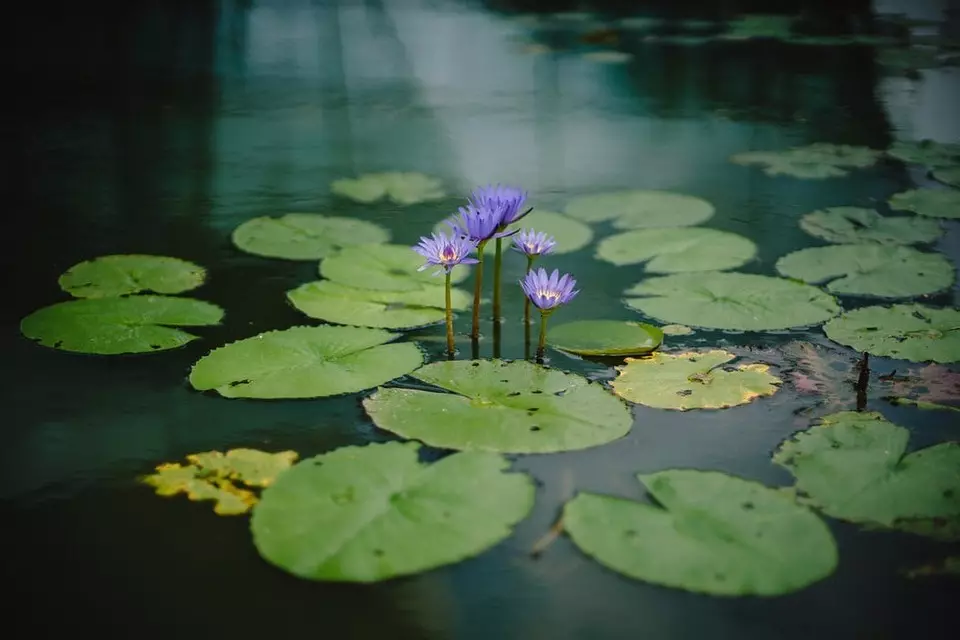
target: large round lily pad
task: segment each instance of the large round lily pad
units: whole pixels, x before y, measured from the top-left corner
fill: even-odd
[[[264,333],[220,347],[202,358],[192,367],[189,380],[196,390],[215,390],[224,397],[272,399],[281,398],[311,398],[355,392],[377,386],[406,374],[422,364],[422,354],[414,343],[385,344],[399,336],[379,329],[342,326],[320,326],[316,327],[298,327]]]
[[[844,206],[824,209],[808,213],[800,219],[800,227],[809,234],[832,243],[872,243],[906,245],[932,242],[941,236],[943,231],[938,221],[914,216],[883,216],[874,210],[860,207],[848,207]]]
[[[109,255],[76,264],[61,275],[58,281],[62,290],[77,298],[97,298],[121,296],[147,291],[163,294],[175,294],[194,289],[203,283],[206,275],[205,269],[193,263],[170,257],[146,255]]]
[[[620,375],[612,382],[613,391],[628,401],[657,408],[682,410],[723,408],[744,404],[758,397],[773,395],[779,388],[780,380],[769,373],[767,365],[757,363],[723,367],[737,357],[733,354],[719,349],[703,352],[689,352],[674,354],[660,352],[641,359],[628,358],[625,365],[617,368]]]
[[[389,241],[391,232],[375,224],[353,218],[325,216],[316,214],[291,213],[280,217],[259,217],[246,221],[233,231],[232,240],[236,247],[246,252],[265,257],[295,260],[317,260],[332,254],[338,249],[355,244],[382,243]]]
[[[534,501],[534,484],[526,474],[504,471],[509,463],[497,454],[463,451],[428,465],[418,461],[419,444],[390,442],[359,447],[345,447],[301,462],[282,474],[265,492],[253,512],[251,527],[254,543],[261,556],[272,564],[300,578],[325,581],[373,582],[429,570],[480,554],[512,534],[512,528],[531,511]]]
[[[424,287],[420,290],[402,291],[388,291],[354,288],[327,280],[307,283],[287,292],[287,297],[296,308],[310,317],[337,324],[394,329],[408,329],[443,322],[445,318],[444,288],[440,286]],[[452,308],[465,309],[473,299],[466,293],[459,289],[452,289],[451,294]]]
[[[421,291],[425,286],[432,287],[440,286],[442,291],[443,278],[435,274],[438,268],[430,267],[422,271],[418,270],[425,263],[424,258],[405,245],[361,245],[345,248],[336,254],[325,259],[320,263],[319,272],[321,276],[341,284],[358,288],[388,291]],[[469,268],[460,264],[451,270],[451,282],[460,282],[469,275]]]
[[[886,151],[887,155],[907,163],[921,164],[930,167],[940,167],[960,164],[960,144],[948,144],[940,143],[930,140],[896,142]]]
[[[907,210],[925,216],[940,218],[960,219],[960,191],[951,189],[920,188],[903,192],[893,195],[888,202],[890,207],[895,210]]]
[[[922,252],[906,246],[870,244],[850,244],[808,248],[788,254],[776,262],[777,271],[785,276],[816,284],[827,283],[826,288],[836,294],[861,295],[894,298],[931,294],[949,287],[953,283],[954,267],[942,254]]]
[[[661,321],[705,328],[757,331],[781,329],[819,324],[838,314],[840,309],[833,297],[812,286],[784,279],[751,274],[719,272],[701,272],[697,273],[683,273],[645,279],[625,292],[627,305]]]
[[[440,199],[445,196],[441,180],[417,172],[388,172],[365,174],[356,179],[336,179],[331,185],[331,192],[362,203],[371,203],[386,198],[398,204],[408,205]]]
[[[740,267],[755,257],[757,249],[752,241],[738,234],[712,229],[695,227],[688,228],[639,229],[607,237],[598,244],[596,257],[616,265],[645,263],[645,271],[653,273],[670,273],[704,271],[718,271]]]
[[[205,326],[218,324],[224,315],[220,307],[203,301],[187,298],[144,295],[140,296],[85,299],[59,303],[41,309],[24,318],[21,323],[22,334],[44,346],[72,352],[106,355],[130,353],[146,353],[176,348],[195,340],[197,336],[172,327],[183,326]]]
[[[548,331],[548,342],[552,347],[575,354],[591,356],[611,356],[644,354],[654,350],[662,343],[664,334],[660,329],[652,325],[630,321],[598,320],[586,320],[567,323],[554,326]]]
[[[555,212],[535,209],[515,225],[525,229],[533,229],[539,232],[544,232],[549,236],[553,236],[557,244],[550,254],[561,254],[574,252],[581,249],[589,244],[593,237],[593,230],[585,224],[568,216]]]
[[[655,228],[689,226],[697,225],[712,217],[715,211],[713,205],[698,197],[673,192],[652,190],[630,190],[577,197],[570,201],[566,208],[566,213],[575,218],[588,222],[613,221],[614,226],[621,229]]]
[[[918,305],[893,305],[889,307],[873,306],[860,308],[849,311],[825,323],[824,330],[829,339],[860,351],[866,351],[877,356],[884,356],[918,362],[930,361],[944,363],[960,361],[960,310],[951,308],[941,309]]]
[[[783,493],[754,482],[713,471],[674,469],[638,476],[658,505],[582,492],[564,506],[563,526],[580,549],[617,573],[656,584],[719,596],[773,596],[797,591],[830,575],[837,565],[838,551],[828,527],[818,516]]]
[[[815,143],[802,147],[796,147],[781,151],[755,151],[736,154],[729,159],[734,163],[747,166],[756,165],[763,167],[764,173],[773,177],[782,175],[805,179],[820,179],[846,176],[850,168],[864,168],[874,165],[882,152],[864,147],[823,143]]]
[[[932,172],[932,176],[938,181],[953,187],[960,188],[960,166],[951,166],[938,169]]]
[[[451,392],[447,393],[395,388],[381,389],[362,403],[377,426],[405,438],[416,439],[436,448],[514,453],[544,453],[581,449],[608,443],[625,435],[631,427],[632,419],[626,405],[599,384],[592,383],[581,376],[539,366],[526,361],[476,360],[434,362],[416,371],[413,377]]]
[[[804,494],[807,500],[828,515],[839,519],[896,528],[901,522],[914,523],[918,520],[960,520],[960,444],[954,442],[942,443],[907,454],[908,430],[887,421],[877,412],[853,412],[847,411],[824,416],[820,424],[798,434],[783,443],[773,456],[773,461],[789,470],[796,477],[796,488]],[[918,527],[908,524],[910,530],[917,531]]]

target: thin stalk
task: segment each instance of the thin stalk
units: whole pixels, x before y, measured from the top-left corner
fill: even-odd
[[[484,250],[485,242],[478,244],[477,251],[477,257],[478,261],[475,271],[474,303],[473,310],[471,338],[475,340],[479,339],[479,320],[480,300],[482,285],[484,258],[483,254]]]
[[[528,329],[528,335],[529,337],[530,314],[531,302],[524,294],[524,322]],[[527,256],[527,264],[526,273],[529,273],[532,269],[535,258],[534,256]]]
[[[541,318],[537,356],[538,361],[542,362],[544,356],[546,336],[547,322],[550,313],[541,312]]]
[[[447,270],[445,278],[445,295],[446,331],[448,354],[452,358],[455,350],[454,340],[453,322],[451,292],[451,271]]]
[[[502,238],[496,238],[495,247],[494,276],[493,307],[493,313],[494,319],[498,321],[501,317],[501,283],[502,261]]]

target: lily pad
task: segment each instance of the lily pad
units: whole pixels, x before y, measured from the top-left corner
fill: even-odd
[[[926,401],[903,397],[891,397],[887,399],[893,404],[896,405],[913,406],[922,410],[943,410],[947,411],[960,412],[960,407],[956,407],[948,405]]]
[[[806,500],[829,516],[848,521],[896,528],[900,520],[935,519],[960,520],[960,445],[956,442],[941,443],[912,453],[906,454],[909,431],[886,420],[877,412],[848,412],[833,413],[822,418],[820,424],[798,434],[781,444],[772,460],[789,470],[796,478],[796,488],[804,494]]]
[[[960,219],[960,191],[948,189],[921,188],[903,192],[893,195],[888,202],[890,207],[895,210],[907,210],[925,216],[940,218]]]
[[[960,166],[952,166],[934,170],[932,173],[933,178],[945,184],[956,188],[960,188]]]
[[[664,335],[673,335],[678,336],[689,335],[694,333],[693,329],[684,325],[676,324],[662,325],[660,329]]]
[[[827,290],[836,294],[860,295],[893,298],[915,296],[934,293],[947,288],[953,283],[954,267],[943,255],[936,253],[925,253],[909,247],[873,244],[850,244],[807,248],[789,254],[777,260],[776,269],[782,275],[815,284],[827,283]]]
[[[568,216],[555,212],[535,209],[516,225],[522,228],[545,232],[549,236],[553,236],[557,244],[550,254],[562,254],[575,252],[588,245],[593,238],[593,230],[585,224]]]
[[[826,335],[836,342],[873,355],[896,358],[916,362],[931,361],[941,363],[960,362],[960,310],[934,308],[921,305],[901,305],[887,307],[873,306],[851,310],[831,320],[824,325]]]
[[[920,164],[929,167],[943,167],[960,164],[960,144],[946,144],[928,140],[919,141],[897,141],[885,152],[889,156],[907,163]]]
[[[476,360],[433,362],[416,371],[413,377],[452,393],[392,388],[379,390],[362,403],[377,426],[405,438],[416,439],[436,448],[511,453],[545,453],[582,449],[602,445],[624,436],[632,426],[632,418],[625,404],[602,387],[581,376],[539,366],[526,361]]]
[[[747,14],[729,22],[729,31],[720,35],[720,38],[730,40],[743,40],[757,38],[765,38],[781,40],[788,40],[793,36],[792,28],[797,19],[793,16],[774,14]]]
[[[343,285],[357,288],[387,291],[421,291],[426,287],[438,287],[443,290],[443,278],[433,274],[438,270],[432,267],[422,271],[417,270],[424,264],[424,259],[406,245],[381,245],[359,245],[345,248],[320,262],[319,272],[321,276]],[[469,269],[462,264],[453,268],[451,272],[451,281],[456,283],[465,279],[469,274]]]
[[[649,353],[658,347],[663,342],[663,332],[658,328],[648,324],[629,321],[591,320],[566,323],[552,327],[548,334],[549,344],[555,348],[580,355],[604,356],[632,355]]]
[[[657,408],[681,410],[694,409],[719,409],[747,403],[758,397],[773,395],[778,389],[781,381],[768,372],[769,366],[760,363],[723,366],[736,358],[734,354],[719,349],[705,352],[688,352],[673,354],[659,352],[642,359],[627,358],[625,366],[618,367],[618,377],[611,383],[615,393],[629,401]]]
[[[219,324],[223,316],[223,310],[218,306],[195,299],[160,296],[140,296],[84,299],[54,304],[34,312],[21,321],[21,331],[26,337],[44,346],[71,352],[105,355],[132,353],[148,353],[176,348],[195,340],[197,336],[172,327],[181,326],[206,326]]]
[[[59,283],[62,290],[77,298],[97,298],[121,296],[148,291],[163,294],[175,294],[194,289],[203,283],[206,275],[204,268],[190,262],[170,257],[146,255],[109,255],[76,264],[60,276]]]
[[[266,487],[272,484],[279,475],[291,467],[298,457],[298,453],[289,450],[275,453],[246,448],[239,448],[222,453],[218,451],[212,451],[188,455],[187,460],[193,465],[202,469],[206,472],[228,480],[240,482],[250,487]]]
[[[613,571],[650,583],[718,596],[773,596],[794,592],[829,576],[837,566],[838,554],[835,541],[827,526],[818,516],[783,493],[754,482],[713,471],[675,469],[637,476],[658,505],[582,492],[564,506],[563,524],[576,546]]]
[[[819,324],[838,314],[841,310],[833,297],[812,286],[784,279],[751,274],[719,272],[700,272],[675,274],[647,279],[625,291],[627,305],[663,322],[708,328],[755,331],[782,329]]]
[[[625,52],[612,50],[598,50],[584,53],[582,57],[585,61],[609,64],[621,64],[629,61],[634,57],[630,54]]]
[[[749,239],[734,233],[705,228],[684,228],[645,229],[635,230],[607,237],[598,244],[596,257],[619,266],[645,262],[645,271],[653,273],[668,273],[706,271],[718,271],[740,267],[755,257],[757,252],[756,245]]]
[[[356,179],[338,179],[331,184],[331,192],[362,203],[371,203],[386,198],[398,204],[408,205],[441,199],[446,195],[443,189],[441,180],[421,173],[411,172],[387,172],[366,174]]]
[[[292,260],[317,260],[332,254],[342,247],[358,244],[383,243],[390,240],[390,231],[372,223],[352,218],[326,216],[315,214],[291,213],[278,218],[270,217],[259,217],[246,221],[233,231],[232,241],[240,250],[260,256]]]
[[[907,578],[913,578],[935,576],[960,576],[960,555],[944,557],[941,561],[917,567],[906,572]]]
[[[796,147],[782,151],[761,151],[745,152],[733,155],[730,159],[733,163],[747,166],[752,165],[762,165],[765,174],[773,177],[782,175],[805,179],[820,179],[846,176],[849,168],[864,168],[874,165],[882,152],[864,147],[823,143],[815,143],[804,147]]]
[[[300,578],[323,581],[374,582],[424,571],[463,560],[482,553],[510,535],[513,527],[531,511],[534,501],[534,484],[526,474],[504,471],[510,464],[500,455],[478,452],[457,453],[427,465],[418,460],[419,443],[388,443],[346,447],[303,461],[284,474],[265,491],[250,520],[255,547],[266,561]]]
[[[379,329],[336,326],[313,327],[298,327],[264,333],[220,347],[202,358],[193,366],[189,378],[191,385],[199,391],[214,390],[226,398],[311,398],[351,393],[374,387],[404,375],[421,365],[423,356],[414,343],[385,344],[399,336]]]
[[[647,190],[630,190],[578,197],[570,201],[566,208],[567,214],[580,220],[591,223],[611,221],[616,228],[627,229],[675,227],[698,225],[712,217],[715,211],[714,207],[708,201],[693,196],[665,191]]]
[[[804,231],[811,235],[833,243],[871,243],[906,245],[933,242],[942,235],[943,231],[938,221],[924,218],[900,216],[892,217],[883,216],[871,209],[845,206],[829,208],[812,212],[802,217],[799,224]]]

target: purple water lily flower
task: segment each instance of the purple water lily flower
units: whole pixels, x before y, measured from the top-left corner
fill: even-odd
[[[580,291],[575,289],[576,281],[570,274],[565,274],[561,277],[558,270],[554,270],[549,276],[544,268],[529,271],[520,283],[525,294],[530,301],[543,312],[548,312],[563,304],[569,303]]]
[[[556,243],[553,237],[549,237],[543,232],[537,232],[532,229],[522,229],[513,239],[513,249],[522,253],[531,258],[550,253],[556,245]]]
[[[518,221],[533,209],[522,210],[528,194],[517,187],[495,185],[476,188],[469,199],[476,209],[493,213],[499,219],[498,230],[502,231],[509,225]]]
[[[465,207],[460,207],[457,215],[447,221],[455,236],[466,238],[478,244],[486,242],[494,238],[506,237],[516,232],[497,232],[502,220],[497,211],[477,208],[474,204],[470,203]]]
[[[478,260],[468,255],[477,248],[477,243],[470,239],[454,234],[451,238],[442,232],[432,234],[431,238],[421,237],[419,244],[412,249],[425,258],[427,262],[417,270],[421,271],[432,265],[440,266],[443,272],[449,273],[452,268],[459,264],[476,264]],[[434,276],[442,272],[437,271]]]

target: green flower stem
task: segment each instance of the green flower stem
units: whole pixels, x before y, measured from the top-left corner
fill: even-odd
[[[502,238],[496,238],[495,247],[494,278],[493,305],[493,314],[495,320],[499,320],[501,316],[501,283],[502,261]]]
[[[452,356],[455,350],[453,326],[451,291],[451,271],[447,270],[445,278],[445,295],[446,331],[448,355]]]
[[[477,244],[477,257],[478,261],[475,271],[474,303],[473,310],[471,338],[475,340],[479,339],[479,315],[484,261],[483,260],[483,254],[486,241]]]
[[[546,338],[547,322],[550,313],[541,311],[541,318],[537,356],[538,360],[542,361],[544,355]]]
[[[529,329],[530,321],[530,314],[531,302],[524,294],[524,323]],[[536,257],[527,255],[527,267],[525,273],[529,273],[532,269],[535,258]]]

